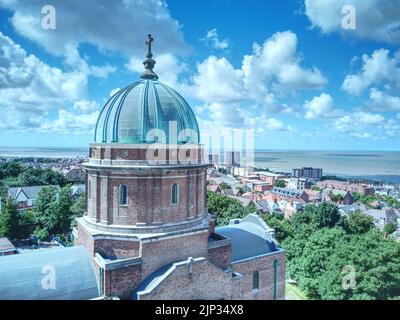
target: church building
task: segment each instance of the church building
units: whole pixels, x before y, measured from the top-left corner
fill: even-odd
[[[206,210],[206,172],[209,165],[204,157],[197,120],[190,106],[178,92],[159,81],[157,74],[153,71],[155,64],[151,48],[153,39],[150,34],[147,40],[148,52],[144,64],[145,68],[140,80],[129,85],[115,93],[104,106],[98,118],[95,130],[94,143],[90,143],[89,160],[82,165],[86,173],[87,213],[77,220],[77,227],[74,231],[74,249],[68,248],[57,250],[69,250],[68,258],[74,259],[72,250],[79,250],[79,254],[86,257],[74,261],[84,266],[86,281],[88,294],[80,298],[113,298],[142,300],[157,299],[252,299],[283,300],[285,293],[285,252],[279,246],[274,237],[274,233],[257,214],[251,214],[242,219],[233,219],[228,226],[216,227],[216,218]],[[71,265],[76,278],[74,284],[78,293],[78,269]],[[61,283],[68,291],[69,282]],[[68,297],[74,299],[73,289]],[[45,295],[41,298],[57,298]],[[68,273],[68,267],[62,271]]]

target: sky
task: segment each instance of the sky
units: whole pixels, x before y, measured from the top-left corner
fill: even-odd
[[[94,128],[99,112],[112,93],[139,79],[146,53],[145,38],[149,32],[153,35],[153,57],[157,62],[154,70],[159,76],[159,80],[181,93],[191,106],[197,117],[201,131],[213,128],[253,128],[255,133],[255,148],[260,149],[373,150],[400,150],[400,0],[294,0],[290,1],[240,0],[183,0],[44,1],[0,0],[0,146],[81,147],[86,147],[94,139]]]

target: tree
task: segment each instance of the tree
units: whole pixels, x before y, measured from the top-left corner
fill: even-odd
[[[350,234],[361,234],[365,233],[369,231],[373,228],[374,224],[373,223],[373,218],[370,216],[363,214],[358,210],[357,212],[351,213],[345,221],[343,225],[343,227],[349,235]]]
[[[224,190],[232,188],[230,186],[230,185],[224,182],[222,182],[219,186],[221,190]]]
[[[383,231],[385,235],[386,238],[389,234],[390,235],[396,231],[397,229],[396,225],[392,223],[387,223],[384,227]]]
[[[336,225],[340,220],[341,216],[336,205],[329,203],[324,202],[324,203],[317,205],[307,205],[304,210],[304,214],[309,215],[311,220],[317,224],[320,228],[327,227],[332,227]]]
[[[249,214],[257,210],[253,207],[245,208],[239,200],[223,195],[222,195],[208,191],[207,194],[207,206],[208,210],[216,216],[217,220],[217,224],[220,226],[228,224],[230,219],[238,218],[242,218]]]
[[[71,227],[72,228],[76,227],[76,218],[83,216],[86,211],[86,195],[85,193],[81,193],[79,197],[72,206],[71,209],[72,216]]]
[[[11,201],[7,201],[4,208],[3,212],[0,218],[0,234],[5,237],[7,237],[11,240],[15,240],[19,238],[19,218],[16,203]]]
[[[277,179],[274,184],[275,187],[284,188],[286,187],[286,182],[283,180],[281,180]]]
[[[7,162],[5,163],[0,165],[0,179],[4,179],[8,177],[16,177],[26,169],[27,168],[18,162],[12,161],[11,162]]]
[[[33,208],[33,212],[37,226],[34,234],[41,239],[47,239],[54,235],[70,233],[71,222],[74,216],[71,209],[73,203],[70,185],[68,185],[60,189],[58,193],[56,188],[52,186],[44,187],[39,193],[35,204]]]
[[[400,244],[390,239],[385,240],[379,231],[372,229],[371,231],[358,235],[342,237],[338,242],[331,256],[326,262],[326,266],[325,270],[318,279],[318,291],[320,299],[343,299],[347,300],[352,299],[359,300],[374,299],[383,300],[400,298]],[[352,278],[352,281],[346,281]]]
[[[60,173],[54,171],[50,169],[45,169],[45,170],[33,168],[29,168],[24,171],[18,176],[18,181],[21,186],[44,185],[57,185],[64,186],[67,182],[64,176]]]
[[[0,235],[8,238],[11,240],[17,240],[24,239],[28,238],[33,230],[33,222],[29,213],[25,214],[22,214],[18,212],[16,203],[12,201],[7,201],[4,207],[3,213],[0,217]]]

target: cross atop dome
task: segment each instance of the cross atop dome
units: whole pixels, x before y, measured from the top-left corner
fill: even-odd
[[[151,49],[151,45],[154,40],[154,39],[151,34],[148,34],[148,36],[145,42],[145,43],[148,47],[148,52],[146,58],[143,63],[146,70],[142,73],[141,78],[144,79],[150,79],[155,80],[159,79],[157,74],[153,72],[154,64],[155,66],[156,61],[152,59],[153,54],[152,53]]]
[[[148,34],[148,38],[147,38],[145,43],[146,43],[147,46],[148,44],[148,51],[147,58],[151,59],[153,55],[152,56],[151,48],[151,44],[154,40],[154,39],[151,34]]]

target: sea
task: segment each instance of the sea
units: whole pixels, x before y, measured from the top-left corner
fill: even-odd
[[[322,168],[324,175],[335,175],[343,177],[368,179],[372,181],[400,184],[400,151],[327,151],[305,150],[254,150],[254,166],[261,168],[267,168],[271,170],[289,172],[294,168],[302,167],[304,166]],[[0,147],[0,157],[27,157],[60,158],[87,157],[88,153],[88,147],[64,148],[50,147]]]

